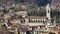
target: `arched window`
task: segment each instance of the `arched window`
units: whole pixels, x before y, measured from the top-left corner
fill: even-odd
[[[24,21],[25,23],[25,20]]]
[[[48,12],[49,14],[49,9]]]
[[[22,24],[22,19],[21,22]]]
[[[34,22],[35,24],[35,19]]]
[[[42,20],[41,21],[42,23]]]
[[[40,22],[41,22],[40,18],[39,21]]]

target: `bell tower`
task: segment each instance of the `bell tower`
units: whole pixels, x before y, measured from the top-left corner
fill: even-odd
[[[49,2],[46,7],[46,16],[48,20],[52,19],[50,17],[50,11]]]

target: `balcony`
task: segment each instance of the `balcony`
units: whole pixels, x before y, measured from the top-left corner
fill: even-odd
[[[46,26],[49,27],[55,27],[57,25],[49,25],[51,26]]]
[[[41,29],[38,31],[48,32],[50,30],[48,29]]]
[[[29,26],[40,26],[44,25],[44,23],[28,23]]]

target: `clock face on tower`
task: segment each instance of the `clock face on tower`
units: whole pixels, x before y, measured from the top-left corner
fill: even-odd
[[[50,19],[50,11],[49,2],[46,7],[46,16],[48,19],[49,21]]]
[[[49,14],[49,9],[48,12]]]

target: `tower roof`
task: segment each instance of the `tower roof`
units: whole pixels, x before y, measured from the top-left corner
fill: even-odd
[[[47,9],[51,6],[49,5],[51,4],[47,3],[46,8]]]

